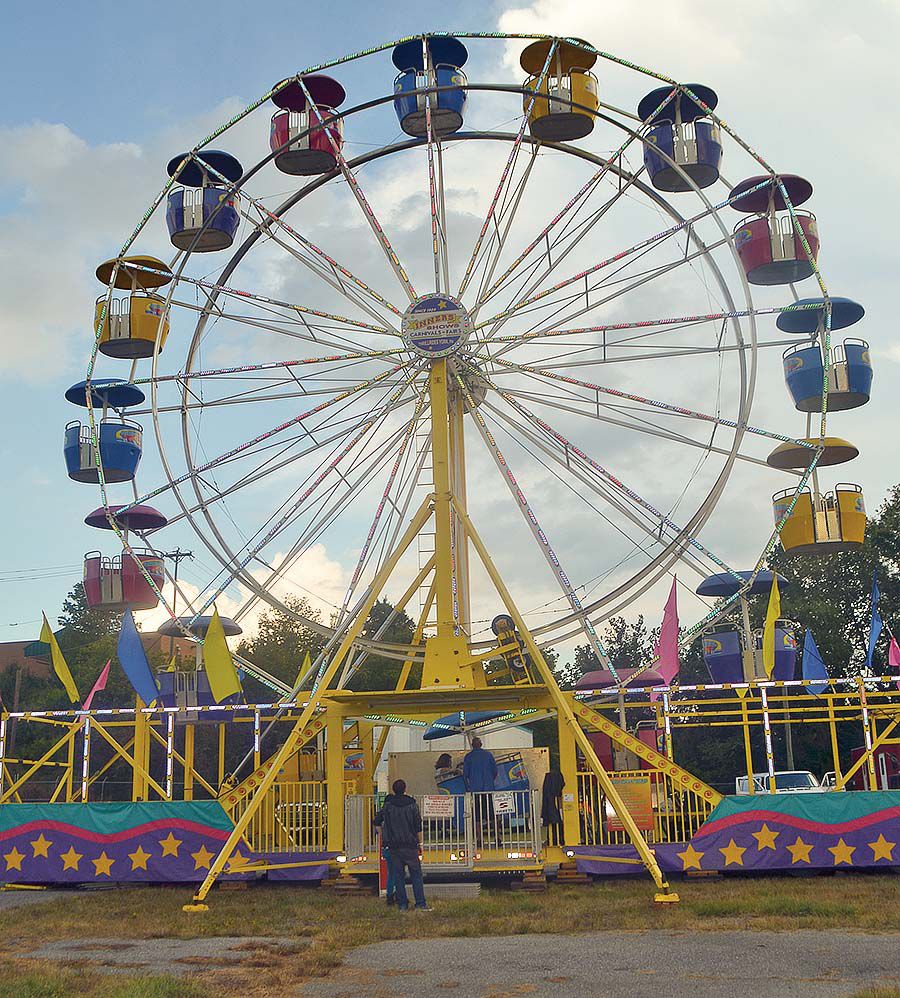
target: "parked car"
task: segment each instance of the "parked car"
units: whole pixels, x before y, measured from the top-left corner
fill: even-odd
[[[812,772],[806,771],[776,771],[775,776],[775,793],[822,793],[827,792],[829,788],[820,784]],[[770,793],[769,773],[753,773],[754,793]],[[735,778],[735,793],[739,795],[749,794],[748,776],[740,776]]]

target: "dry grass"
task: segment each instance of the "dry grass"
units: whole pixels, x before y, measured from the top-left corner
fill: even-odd
[[[283,993],[303,979],[327,974],[350,948],[386,940],[446,936],[456,937],[644,929],[701,930],[739,929],[789,931],[796,929],[840,929],[883,933],[900,931],[900,877],[876,875],[846,875],[829,877],[696,880],[678,883],[681,905],[653,906],[649,881],[605,881],[590,887],[551,887],[546,894],[530,894],[498,888],[485,890],[478,900],[437,902],[435,912],[425,917],[399,914],[374,898],[339,898],[327,891],[260,884],[245,891],[213,893],[209,913],[187,914],[180,911],[189,891],[164,887],[134,888],[77,894],[56,901],[0,913],[0,998],[12,994],[35,998],[53,998],[77,994],[109,998]],[[19,959],[22,954],[48,940],[94,937],[137,938],[203,936],[275,936],[299,942],[282,948],[252,948],[239,966],[197,975],[191,983],[165,978],[103,978],[89,967],[70,971]],[[859,998],[900,998],[898,991],[863,992]]]

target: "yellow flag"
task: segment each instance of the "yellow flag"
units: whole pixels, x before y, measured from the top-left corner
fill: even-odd
[[[763,660],[764,670],[768,678],[772,677],[775,664],[775,630],[776,622],[781,616],[781,606],[777,580],[777,576],[773,571],[773,577],[763,635]]]
[[[177,671],[176,666],[176,655],[173,655],[167,668],[165,671],[169,672],[173,672]]]
[[[294,685],[294,691],[298,688],[302,678],[310,667],[311,663],[310,652],[307,650],[303,664],[300,669]],[[279,702],[289,702],[292,698],[292,691],[282,695],[279,700]]]
[[[40,640],[50,646],[52,662],[54,670],[67,692],[71,702],[80,704],[81,700],[75,682],[54,634],[51,629],[45,614],[43,614],[43,624],[40,635]]]
[[[219,704],[228,697],[241,692],[241,685],[226,642],[223,627],[217,610],[215,608],[204,639],[204,664],[213,698]]]

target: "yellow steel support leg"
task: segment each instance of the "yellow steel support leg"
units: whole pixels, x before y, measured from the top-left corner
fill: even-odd
[[[268,793],[277,776],[279,770],[305,737],[310,738],[315,732],[306,729],[318,709],[322,698],[337,675],[343,662],[363,628],[370,612],[398,562],[431,515],[433,496],[428,496],[420,506],[393,552],[372,581],[367,597],[326,670],[317,689],[301,712],[290,734],[273,758],[267,772],[262,776],[254,794],[238,819],[227,841],[213,862],[205,879],[194,897],[193,903],[183,906],[183,911],[206,911],[205,898],[232,855],[250,822]]]
[[[146,801],[148,792],[148,785],[144,775],[146,772],[145,757],[148,753],[148,740],[147,731],[149,715],[145,714],[142,709],[145,705],[140,698],[136,697],[134,728],[134,736],[132,776],[132,798],[133,802]]]
[[[344,847],[343,811],[344,807],[344,772],[343,721],[340,713],[335,706],[329,704],[326,708],[326,800],[328,820],[327,829],[327,851],[332,852],[342,852]]]
[[[431,367],[429,383],[432,430],[432,458],[434,485],[435,549],[435,577],[437,620],[437,634],[426,642],[425,660],[423,669],[422,688],[458,687],[469,689],[486,687],[483,666],[470,661],[467,638],[459,629],[459,607],[456,590],[456,569],[454,558],[450,437],[450,420],[446,360],[438,360]]]
[[[659,889],[653,900],[659,903],[674,903],[679,901],[678,895],[671,890],[651,850],[618,793],[617,789],[599,760],[588,737],[581,727],[567,699],[559,688],[555,678],[536,643],[466,512],[457,506],[456,511],[464,523],[467,534],[505,607],[514,620],[516,625],[557,709],[559,722],[566,725],[577,743],[590,769],[594,772],[603,791],[626,830],[641,859]]]
[[[564,716],[557,712],[557,725],[559,752],[559,766],[564,782],[562,802],[563,834],[563,844],[570,845],[581,844],[580,819],[578,805],[577,755],[575,741]]]
[[[746,697],[741,698],[742,728],[746,766],[748,777],[748,790],[749,794],[754,795],[756,791],[755,784],[753,777],[753,770],[752,749],[750,735],[749,715]]]
[[[842,779],[839,748],[834,703],[834,697],[831,693],[827,695],[828,709],[828,717],[829,729],[836,783]]]
[[[226,726],[224,722],[218,725],[218,762],[217,785],[221,792],[225,778]]]
[[[183,796],[185,801],[193,801],[195,752],[195,725],[189,722],[184,725],[184,791]]]

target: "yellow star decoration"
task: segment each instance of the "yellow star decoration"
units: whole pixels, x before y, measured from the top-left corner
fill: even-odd
[[[78,854],[74,849],[74,845],[70,845],[69,849],[66,853],[62,853],[60,858],[63,860],[63,870],[72,869],[78,872],[80,859],[83,858],[83,854]]]
[[[148,852],[144,851],[140,843],[135,852],[127,855],[132,862],[131,870],[142,869],[147,870],[147,861],[152,855]]]
[[[692,844],[689,843],[686,850],[676,854],[682,859],[684,871],[691,868],[701,869],[701,860],[705,853],[695,850]]]
[[[98,858],[91,860],[95,867],[95,876],[111,876],[111,867],[115,861],[113,858],[108,857],[104,850]]]
[[[6,870],[17,870],[21,872],[21,864],[25,857],[25,855],[19,852],[14,845],[12,849],[9,853],[4,854],[4,858],[6,862]]]
[[[165,839],[158,841],[162,849],[162,857],[169,855],[178,858],[178,847],[182,844],[182,840],[176,839],[171,831]]]
[[[746,850],[746,848],[738,846],[732,837],[727,846],[719,849],[723,856],[726,865],[739,865],[743,866],[743,854]]]
[[[774,851],[776,848],[775,842],[780,833],[771,829],[764,823],[760,831],[751,833],[758,843],[758,851],[765,849],[771,849]]]
[[[39,855],[49,859],[48,851],[52,843],[44,837],[42,832],[37,839],[30,842],[33,849],[33,857],[37,858]]]
[[[199,850],[191,854],[195,862],[195,870],[203,868],[209,869],[211,861],[215,854],[207,850],[205,845],[201,844]]]
[[[885,859],[889,861],[893,861],[892,852],[897,843],[887,841],[881,833],[876,841],[867,844],[873,853],[873,862],[881,859]]]
[[[244,866],[249,862],[249,858],[242,855],[240,851],[236,851],[229,861],[229,870],[234,871],[238,870]]]
[[[792,856],[792,865],[801,862],[810,863],[809,855],[814,845],[804,843],[799,835],[793,845],[788,845],[787,848]]]
[[[852,854],[856,848],[846,844],[841,837],[838,843],[835,847],[829,847],[829,851],[834,855],[834,865],[836,866],[842,863],[852,866]]]

